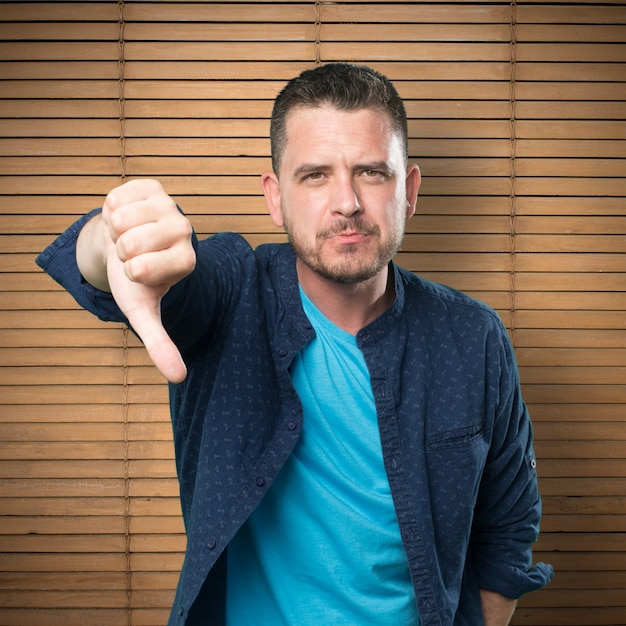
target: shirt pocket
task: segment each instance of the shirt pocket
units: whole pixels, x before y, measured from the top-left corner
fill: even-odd
[[[464,448],[473,447],[483,439],[484,424],[479,423],[464,427],[427,435],[426,440],[426,449],[432,451],[457,448]]]

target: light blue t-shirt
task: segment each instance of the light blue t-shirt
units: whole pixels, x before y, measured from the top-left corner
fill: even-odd
[[[305,311],[316,332],[316,337],[295,359],[291,372],[293,383],[304,406],[304,425],[301,437],[292,455],[260,504],[228,547],[227,626],[348,626],[419,626],[416,602],[383,461],[376,411],[367,368],[354,336],[331,324],[301,291]]]

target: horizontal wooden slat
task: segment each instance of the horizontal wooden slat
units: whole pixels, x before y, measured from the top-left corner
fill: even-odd
[[[615,515],[622,515],[626,499],[622,497],[611,497],[585,496],[576,497],[560,496],[550,496],[543,498],[543,504],[545,512],[547,516],[560,515],[569,515],[573,516],[580,515],[583,522],[587,519],[587,516],[594,520],[594,516]],[[584,555],[588,558],[590,555]]]
[[[595,383],[621,385],[626,378],[626,367],[603,367],[599,366],[583,367],[584,366],[568,368],[561,366],[551,368],[543,366],[541,367],[530,367],[522,368],[521,375],[523,383],[530,384],[591,384]],[[591,432],[587,431],[585,436],[591,436]]]
[[[556,397],[554,403],[534,404],[528,403],[531,415],[535,422],[560,420],[565,421],[587,421],[600,420],[625,421],[626,419],[623,408],[620,404],[601,403],[591,404],[592,403],[579,402],[575,404],[559,401]]]
[[[366,11],[357,3],[343,3],[342,5],[332,4],[324,8],[323,21],[334,22],[362,22],[386,24],[419,22],[424,23],[508,23],[510,18],[510,10],[508,6],[499,5],[485,6],[461,3],[425,4],[415,5],[399,3],[378,3],[374,5],[368,5]]]
[[[90,2],[70,4],[62,2],[50,3],[14,2],[6,2],[3,7],[3,21],[9,22],[18,21],[43,21],[47,22],[68,21],[88,22],[93,21],[118,21],[119,12],[116,6]]]
[[[124,438],[124,426],[120,423],[79,423],[63,424],[59,423],[49,424],[17,424],[1,423],[0,428],[0,440],[5,442],[14,441],[27,441],[31,443],[38,441],[60,441],[64,442],[77,441],[118,441]]]
[[[626,366],[626,350],[618,348],[608,350],[599,348],[585,349],[549,349],[517,348],[516,353],[517,359],[520,366],[530,363],[540,366],[562,366]],[[626,412],[624,417],[626,421]]]
[[[14,476],[21,476],[35,479],[42,478],[70,478],[79,475],[85,478],[126,478],[126,471],[124,465],[114,460],[90,460],[86,459],[80,461],[60,460],[40,460],[35,463],[30,461],[0,461],[0,477],[7,478]],[[173,465],[170,460],[138,460],[129,462],[127,471],[129,477],[175,477]],[[3,525],[0,529],[3,533],[7,526]]]
[[[619,281],[621,277],[620,272],[603,271],[573,272],[569,273],[550,270],[549,266],[546,266],[545,271],[536,273],[528,272],[516,272],[515,283],[516,289],[521,292],[534,290],[543,291],[550,291],[556,282],[561,290],[574,291],[598,291],[617,292],[621,291]]]
[[[174,29],[168,24],[162,22],[146,23],[128,23],[125,27],[124,37],[129,41],[261,41],[312,40],[316,37],[314,20],[307,19],[308,15],[302,14],[297,21],[274,24],[270,32],[264,23],[252,22],[182,22]],[[404,22],[387,29],[375,24],[330,23],[321,25],[320,36],[324,41],[425,41],[509,41],[510,31],[507,24],[463,24],[440,24],[419,22],[412,24]],[[58,39],[87,39],[92,37],[88,31],[84,36],[73,24],[60,24],[54,29]],[[30,24],[20,25],[25,39],[44,39],[44,32]],[[112,24],[109,32],[98,33],[93,39],[115,38],[117,24]],[[571,30],[566,41],[575,40],[577,30]],[[607,27],[607,37],[611,34]],[[303,7],[307,12],[309,7]]]
[[[607,121],[596,121],[592,122],[582,121],[567,121],[547,120],[533,121],[521,120],[516,123],[516,135],[520,138],[570,139],[573,135],[581,139],[606,139],[613,140],[626,138],[626,129],[623,124]]]
[[[556,422],[542,422],[536,426],[536,435],[538,440],[579,440],[583,441],[592,440],[609,440],[617,442],[626,440],[626,433],[624,433],[623,422],[618,421],[612,422],[603,422],[598,420],[591,424],[584,424],[579,422],[575,422],[563,424]],[[525,386],[528,388],[529,384]]]
[[[120,72],[118,61],[93,61],[87,64],[77,60],[55,61],[48,61],[44,63],[28,61],[8,61],[0,60],[0,74],[5,80],[14,79],[57,79],[68,80],[73,78],[86,79],[111,79],[118,80]],[[47,6],[39,3],[37,11],[40,11],[42,6]],[[6,11],[8,5],[4,4],[2,8]]]
[[[0,573],[0,585],[5,589],[13,589],[22,590],[44,588],[51,590],[63,590],[69,581],[75,590],[91,590],[100,588],[105,590],[124,589],[126,584],[124,572],[100,572],[96,573],[82,572],[72,575],[67,573],[53,572],[38,572],[35,576],[31,573],[13,573],[9,576],[5,573]]]
[[[304,21],[309,22],[314,21],[314,7],[308,4],[282,2],[276,3],[254,3],[246,2],[233,4],[227,3],[171,3],[167,5],[151,3],[139,3],[125,7],[124,19],[130,22],[150,22],[154,21],[177,22],[197,21],[208,22],[272,22],[278,24],[283,22]]]
[[[558,272],[567,271],[588,271],[593,272],[597,271],[620,272],[626,271],[626,259],[622,255],[600,254],[582,254],[578,255],[558,254],[549,255],[541,254],[518,254],[516,262],[516,269],[522,272],[535,271],[554,271]]]
[[[555,235],[551,236],[533,234],[529,235],[518,235],[515,239],[515,252],[542,252],[551,251],[561,253],[589,253],[598,252],[619,253],[623,250],[625,237],[621,235],[569,235],[563,236]]]
[[[616,82],[579,82],[573,81],[556,83],[552,82],[541,82],[523,81],[515,84],[516,108],[523,105],[525,101],[533,100],[544,101],[548,100],[559,101],[590,101],[597,105],[601,105],[604,103],[595,101],[610,101],[614,100],[623,103],[623,86]]]
[[[611,293],[597,292],[587,293],[565,292],[524,292],[515,294],[515,304],[518,309],[532,309],[543,310],[547,309],[568,310],[580,309],[585,310],[624,311],[626,294],[622,293]]]
[[[40,460],[44,458],[51,460],[63,459],[63,455],[68,454],[67,459],[86,459],[97,460],[120,459],[125,452],[129,459],[138,459],[147,461],[168,459],[172,458],[173,449],[171,437],[167,437],[169,426],[155,427],[151,430],[135,428],[129,439],[127,449],[116,440],[112,443],[107,443],[113,441],[110,435],[97,439],[80,440],[80,435],[68,438],[68,442],[60,442],[59,438],[48,435],[48,439],[43,438],[32,442],[23,443],[21,449],[15,438],[9,435],[3,443],[5,450],[0,458],[7,460]],[[71,441],[81,441],[81,445],[71,450]],[[43,457],[40,452],[44,449],[48,451],[47,456]],[[96,443],[102,446],[101,450],[91,443]],[[43,440],[47,446],[40,445]],[[156,469],[150,474],[158,473]],[[16,455],[11,458],[10,453]]]
[[[538,157],[546,156],[561,157],[592,157],[610,157],[623,158],[626,154],[626,147],[625,142],[608,140],[595,141],[569,140],[517,140],[515,151],[517,156]]]
[[[46,22],[12,23],[11,27],[0,31],[0,40],[18,40],[23,41],[54,40],[98,41],[117,40],[119,36],[119,27],[115,20],[107,22],[57,22],[52,30]]]
[[[34,119],[25,121],[7,120],[1,119],[0,124],[0,131],[3,137],[83,137],[87,138],[96,137],[119,137],[119,119],[99,119],[95,124],[93,120],[71,120],[57,119],[52,123],[48,120]]]
[[[518,7],[516,14],[519,22],[528,23],[536,23],[549,25],[566,23],[571,24],[624,24],[623,8],[619,6],[602,6],[601,11],[596,8],[593,2],[586,5],[561,7],[554,3],[536,6],[528,5]]]
[[[524,62],[520,60],[516,65],[516,77],[518,81],[553,81],[558,84],[562,81],[588,81],[592,82],[599,81],[626,81],[626,63],[609,63],[589,62],[581,63],[529,62]]]
[[[555,609],[546,608],[540,609],[527,608],[523,606],[524,602],[516,612],[516,622],[522,624],[531,624],[535,626],[615,626],[621,619],[622,607],[611,607],[607,608],[595,607],[590,609],[570,608],[562,607]]]
[[[324,47],[325,58],[329,61],[337,61],[348,58],[352,55],[361,59],[368,63],[378,60],[398,60],[402,58],[408,58],[425,61],[440,61],[444,59],[459,61],[492,61],[507,62],[510,57],[509,45],[505,43],[466,43],[462,44],[438,42],[419,43],[407,42],[402,45],[401,50],[396,43],[362,42],[325,42]]]
[[[220,62],[200,60],[189,63],[169,59],[157,62],[129,61],[125,63],[124,76],[129,79],[155,79],[159,80],[172,79],[206,80],[208,78],[215,80],[248,80],[252,77],[262,80],[273,80],[280,79],[285,82],[305,69],[311,69],[314,65],[314,59],[296,60],[276,60],[258,61],[247,59],[234,62]],[[402,81],[410,80],[414,81],[429,80],[434,81],[457,80],[501,80],[506,82],[508,78],[508,64],[499,62],[467,62],[460,64],[444,60],[423,62],[412,60],[411,64],[386,60],[371,62],[372,66],[395,80]],[[23,71],[36,71],[27,66]]]
[[[117,609],[103,609],[91,606],[87,602],[87,608],[81,607],[43,610],[36,608],[0,608],[0,621],[18,626],[30,626],[35,623],[39,626],[56,626],[60,621],[67,626],[83,626],[88,623],[92,626],[108,626],[112,624],[122,623],[127,620],[128,614],[125,608]]]
[[[554,329],[548,330],[527,329],[516,331],[515,335],[516,347],[579,348],[605,348],[609,349],[626,347],[626,332],[622,330],[587,330],[583,333],[575,330],[566,330]]]
[[[2,91],[7,97],[0,105],[0,116],[8,118],[50,118],[50,125],[56,124],[56,118],[92,118],[118,117],[120,113],[118,98],[117,82],[89,81],[82,81],[7,81],[2,86]],[[45,95],[50,100],[42,100]]]
[[[34,608],[66,608],[68,605],[85,608],[91,607],[122,608],[126,606],[126,595],[124,591],[95,591],[61,592],[50,591],[24,592],[13,591],[10,595],[3,596],[0,606],[4,608],[13,608],[22,607],[25,603]]]
[[[572,476],[583,477],[587,476],[592,477],[613,477],[624,476],[626,469],[620,459],[578,459],[574,460],[566,459],[543,459],[539,468],[540,476],[553,477],[561,477]],[[626,516],[616,516],[615,520],[607,520],[607,523],[613,522],[619,524],[626,520]],[[570,523],[576,523],[585,524],[585,519],[574,520]],[[598,519],[596,523],[603,524],[602,520]],[[552,524],[556,520],[551,520]]]
[[[63,342],[65,346],[86,347],[96,346],[101,347],[123,347],[122,331],[114,328],[99,328],[97,329],[86,329],[78,331],[67,329],[63,332]],[[0,335],[0,347],[18,347],[22,346],[33,347],[56,347],[59,343],[59,331],[40,329],[5,329]]]
[[[624,61],[622,45],[609,43],[562,43],[558,44],[546,43],[537,44],[520,42],[517,46],[517,59],[521,62],[535,61],[544,62],[603,62],[607,63]]]
[[[618,571],[586,571],[588,589],[599,589],[612,588],[611,580],[618,585],[623,585],[623,573]],[[575,589],[580,588],[581,581],[581,577],[572,572],[564,571],[559,571],[557,576],[550,582],[550,590],[557,589]]]
[[[596,119],[600,117],[606,120],[623,120],[626,116],[626,104],[622,102],[581,102],[577,101],[571,102],[558,101],[554,102],[546,101],[539,102],[519,102],[516,108],[516,114],[520,119],[542,119],[558,117],[560,119]],[[619,121],[615,125],[620,126]]]
[[[157,61],[175,58],[188,61],[229,61],[246,60],[256,56],[262,58],[270,56],[277,60],[287,61],[299,58],[314,58],[315,50],[314,40],[291,42],[284,41],[278,42],[242,42],[220,41],[219,43],[202,41],[194,42],[127,42],[125,46],[125,57],[130,61]]]
[[[41,535],[122,534],[126,531],[124,517],[120,516],[90,516],[72,517],[68,516],[51,518],[33,517],[14,517],[3,523],[1,530],[3,535],[28,535],[32,534]]]
[[[117,60],[119,56],[117,41],[97,42],[37,42],[27,41],[29,42],[0,42],[0,58],[6,61],[19,61],[30,60],[37,61],[79,59],[86,61],[96,61]]]
[[[578,41],[582,42],[623,43],[624,30],[623,26],[618,25],[590,23],[580,24],[568,24],[560,23],[557,28],[550,24],[525,23],[519,20],[516,25],[516,39],[520,42],[574,42]],[[528,7],[519,4],[517,17],[523,20]],[[606,10],[604,6],[602,13]],[[597,20],[595,15],[593,21]]]
[[[545,403],[549,404],[574,402],[603,404],[608,403],[623,404],[626,400],[626,390],[622,384],[580,384],[576,385],[560,384],[543,385],[539,384],[525,384],[524,391],[526,399],[529,403]],[[516,339],[518,334],[522,331],[516,331]]]

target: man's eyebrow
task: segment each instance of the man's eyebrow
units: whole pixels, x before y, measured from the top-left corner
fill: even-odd
[[[388,162],[380,160],[381,161],[376,161],[367,163],[357,164],[355,169],[363,171],[368,170],[380,170],[385,172],[388,174],[392,174],[394,171]]]
[[[293,173],[293,177],[297,178],[303,175],[318,172],[324,172],[329,170],[330,166],[320,164],[312,163],[304,163],[296,169]]]

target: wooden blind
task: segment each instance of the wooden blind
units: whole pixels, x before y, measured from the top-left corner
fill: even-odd
[[[0,2],[0,526],[0,624],[7,626],[158,626],[166,623],[185,545],[173,459],[166,386],[135,339],[119,325],[104,325],[84,311],[33,264],[36,254],[79,216],[100,203],[107,190],[132,177],[158,177],[190,216],[200,236],[223,230],[241,231],[253,244],[284,239],[268,219],[257,180],[269,166],[268,120],[273,98],[288,78],[316,64],[337,60],[367,63],[389,75],[407,101],[411,158],[421,166],[424,186],[398,262],[423,276],[455,286],[494,305],[511,331],[534,424],[545,515],[536,558],[555,564],[557,577],[546,590],[523,598],[513,623],[537,626],[624,626],[626,608],[626,4],[612,1],[424,2],[163,2],[110,0],[101,2]]]

